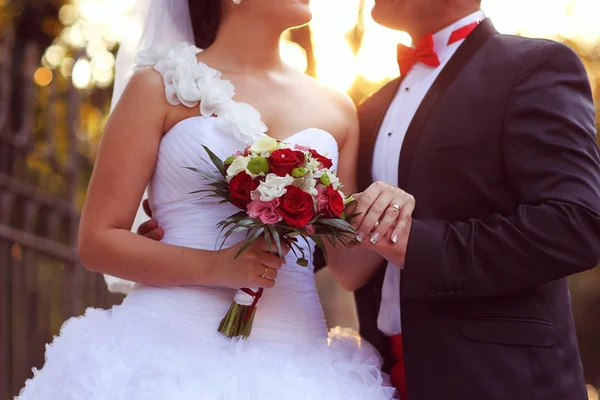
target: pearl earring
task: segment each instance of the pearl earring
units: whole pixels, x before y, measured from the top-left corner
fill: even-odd
[[[241,3],[242,0],[233,0],[233,3],[237,5]]]

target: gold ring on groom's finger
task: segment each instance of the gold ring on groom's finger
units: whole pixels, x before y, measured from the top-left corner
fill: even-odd
[[[264,272],[259,277],[264,279],[268,271],[268,267],[266,267]]]

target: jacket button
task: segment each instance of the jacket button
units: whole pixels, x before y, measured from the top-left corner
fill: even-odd
[[[452,290],[447,292],[447,297],[452,298],[456,298],[457,296],[457,292]]]
[[[428,293],[429,295],[429,296],[433,297],[437,297],[438,295],[438,291],[433,289],[431,289],[431,291],[430,289]]]

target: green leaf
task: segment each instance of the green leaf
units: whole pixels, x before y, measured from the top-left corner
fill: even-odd
[[[316,223],[319,224],[326,225],[348,233],[351,233],[356,234],[356,232],[352,226],[347,222],[339,219],[321,219]]]
[[[326,238],[332,245],[334,247],[336,246],[336,242],[334,237],[331,235],[324,235]]]
[[[207,147],[203,145],[203,147],[209,156],[211,160],[215,166],[224,177],[226,174],[226,170],[224,164],[224,162],[217,156]]]
[[[282,255],[281,242],[280,235],[276,228],[271,225],[266,225],[267,228],[270,232],[273,239],[274,240],[277,251],[280,256]]]
[[[258,228],[247,238],[243,246],[238,252],[235,256],[234,258],[236,258],[244,252],[263,232],[265,228]]]
[[[266,241],[268,248],[269,252],[271,252],[272,248],[272,239],[271,234],[269,229],[265,229],[264,232],[265,241]]]
[[[326,261],[327,263],[328,259],[326,247],[321,236],[317,235],[312,235],[310,237],[322,251]]]

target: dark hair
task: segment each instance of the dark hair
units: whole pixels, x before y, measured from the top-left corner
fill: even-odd
[[[222,7],[221,0],[188,0],[193,29],[195,40],[195,45],[201,49],[205,49],[211,46],[215,40],[221,19]]]

